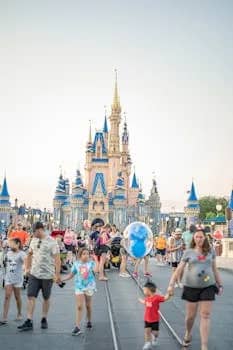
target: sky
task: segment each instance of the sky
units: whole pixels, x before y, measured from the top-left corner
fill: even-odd
[[[114,69],[117,68],[120,98],[123,112],[126,112],[130,135],[130,150],[137,174],[147,195],[150,190],[152,177],[155,172],[164,211],[174,206],[178,211],[183,208],[193,178],[199,195],[230,195],[233,183],[233,164],[232,160],[233,144],[233,20],[233,2],[226,0],[219,1],[213,0],[143,0],[92,0],[61,0],[0,0],[0,181],[6,172],[12,201],[16,198],[33,206],[52,208],[52,201],[61,165],[67,177],[74,180],[76,168],[84,166],[89,119],[95,131],[103,126],[105,104],[110,113],[114,83]]]

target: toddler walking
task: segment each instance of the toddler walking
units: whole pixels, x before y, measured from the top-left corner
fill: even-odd
[[[148,281],[144,286],[143,290],[145,297],[144,299],[139,299],[139,303],[140,302],[145,305],[144,321],[145,323],[145,342],[142,350],[147,350],[157,345],[157,341],[159,334],[159,319],[160,321],[159,309],[160,303],[167,301],[170,297],[169,293],[164,296],[162,295],[156,294],[156,289],[157,289],[156,285],[152,282]]]

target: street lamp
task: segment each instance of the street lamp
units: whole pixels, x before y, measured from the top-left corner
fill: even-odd
[[[211,221],[211,231],[213,234],[214,230],[215,222],[213,221]]]
[[[218,212],[217,217],[219,214],[222,210],[222,205],[221,204],[217,204],[216,206],[217,214]]]

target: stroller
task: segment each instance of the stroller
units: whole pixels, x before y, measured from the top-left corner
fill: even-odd
[[[110,251],[111,253],[110,262],[112,266],[116,268],[120,268],[121,262],[120,250],[121,246],[121,237],[115,237],[112,242],[111,245]]]

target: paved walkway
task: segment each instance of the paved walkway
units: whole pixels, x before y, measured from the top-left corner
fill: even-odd
[[[16,312],[15,304],[12,299],[9,317],[9,325],[4,327],[0,328],[0,348],[6,350],[18,350],[21,348],[25,350],[39,350],[43,349],[58,350],[113,350],[113,344],[106,299],[105,282],[98,283],[98,291],[94,297],[93,323],[94,325],[93,330],[87,331],[84,324],[84,334],[77,337],[72,337],[71,332],[74,325],[75,307],[73,288],[73,282],[70,282],[62,289],[54,285],[51,306],[51,310],[49,314],[49,330],[40,330],[41,304],[41,298],[39,297],[35,313],[34,326],[34,332],[18,333],[17,328],[17,324],[14,320]],[[116,328],[117,336],[120,342],[120,350],[138,350],[142,349],[143,341],[143,307],[138,301],[140,294],[139,290],[132,279],[123,279],[119,277],[117,271],[114,270],[108,273],[109,279],[108,283],[113,310],[113,317]],[[161,323],[160,344],[159,349],[164,350],[175,350],[179,349],[178,345],[169,333],[165,326]],[[4,291],[0,287],[0,306],[2,311],[2,304],[4,296]],[[26,292],[22,291],[23,297],[24,311],[26,303]]]
[[[221,269],[228,270],[232,272],[233,274],[233,258],[227,258],[223,257],[219,256],[221,257],[217,257],[217,266]]]

